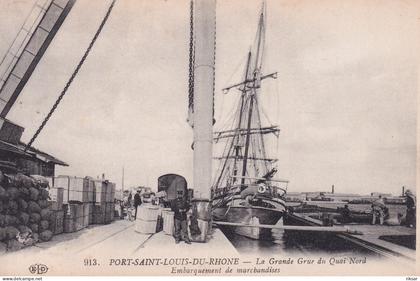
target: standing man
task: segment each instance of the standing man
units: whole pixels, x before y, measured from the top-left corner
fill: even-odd
[[[137,190],[137,191],[134,197],[134,203],[135,213],[134,220],[136,220],[137,214],[137,210],[138,208],[141,204],[140,190]]]
[[[415,195],[410,191],[412,190],[407,189],[405,193],[406,199],[406,204],[407,208],[406,215],[406,225],[412,228],[416,226],[416,199]]]
[[[184,198],[183,193],[182,191],[178,191],[177,194],[177,198],[171,202],[171,208],[174,213],[175,227],[175,231],[174,235],[175,239],[175,243],[178,244],[182,239],[186,244],[191,244],[191,241],[189,240],[187,226],[187,213],[189,209],[189,206],[186,199]]]
[[[131,207],[132,198],[132,194],[130,191],[128,198],[128,207]]]
[[[376,224],[376,220],[378,217],[381,226],[382,224],[383,226],[385,214],[385,209],[386,207],[381,195],[379,195],[379,198],[372,203],[372,225],[374,225]]]

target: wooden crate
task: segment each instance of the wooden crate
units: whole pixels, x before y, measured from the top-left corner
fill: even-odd
[[[108,187],[107,183],[105,181],[99,180],[94,180],[93,182],[94,184],[95,196],[95,204],[102,204],[106,202],[106,195]]]
[[[53,210],[62,210],[63,206],[63,202],[64,190],[63,188],[53,188],[49,189],[50,204],[50,209]]]
[[[51,216],[50,219],[50,229],[53,233],[55,235],[60,234],[64,232],[64,211],[60,210],[56,211],[53,211]]]
[[[64,188],[59,188],[61,187],[55,188],[54,187],[49,189],[49,196],[51,201],[53,201],[57,202],[57,203],[62,205],[63,204],[64,194]]]
[[[59,176],[54,179],[54,188],[63,188],[64,190],[63,202],[66,203],[70,201],[83,202],[89,202],[89,196],[91,197],[91,200],[93,200],[93,194],[89,195],[89,189],[93,192],[92,184],[90,188],[89,186],[90,182],[89,178],[84,178],[68,176]]]
[[[95,207],[94,203],[89,203],[88,221],[89,226],[90,224],[94,224],[94,207]]]
[[[107,224],[111,222],[111,204],[109,203],[108,202],[105,206],[105,224]]]
[[[68,204],[67,211],[65,216],[64,225],[65,232],[73,232],[78,231],[84,228],[85,228],[84,215],[84,205],[82,204]]]
[[[115,204],[113,203],[111,203],[110,214],[111,212],[110,216],[111,216],[110,220],[111,218],[111,222],[114,221],[115,215]]]
[[[75,220],[72,218],[65,217],[64,219],[63,228],[64,232],[67,233],[75,232],[77,231],[76,227]]]
[[[85,183],[87,186],[87,199],[89,203],[94,203],[96,198],[95,187],[95,183],[93,179],[88,177],[86,177],[85,180],[86,180]]]
[[[84,203],[83,206],[83,226],[84,228],[88,226],[89,224],[89,215],[91,203]]]
[[[94,205],[93,219],[93,223],[96,224],[104,224],[105,222],[105,213],[106,209],[105,206],[107,205]]]
[[[111,203],[115,202],[114,201],[115,196],[115,192],[116,186],[115,188],[115,183],[109,182],[108,183],[107,197],[106,202]]]

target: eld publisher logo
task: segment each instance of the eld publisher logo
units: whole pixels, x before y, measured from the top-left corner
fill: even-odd
[[[33,264],[35,265],[31,265],[29,268],[30,273],[35,274],[39,274],[37,275],[44,274],[48,271],[48,267],[46,265],[42,264]]]

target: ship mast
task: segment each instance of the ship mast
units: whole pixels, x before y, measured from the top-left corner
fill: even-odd
[[[263,3],[260,14],[254,46],[249,53],[245,70],[245,76],[243,81],[223,89],[226,94],[231,88],[237,88],[241,93],[241,97],[239,103],[238,117],[235,121],[236,127],[226,131],[216,132],[215,141],[226,138],[230,138],[231,140],[226,148],[227,153],[222,157],[218,157],[215,159],[224,159],[224,161],[215,183],[216,190],[222,187],[236,186],[235,183],[240,178],[240,189],[246,188],[245,181],[249,180],[248,173],[250,160],[254,163],[255,172],[257,177],[260,171],[256,163],[259,161],[265,163],[266,171],[265,173],[269,172],[267,164],[277,160],[266,158],[265,148],[263,138],[263,134],[274,133],[277,137],[279,130],[276,126],[262,127],[260,117],[258,95],[262,80],[269,78],[276,78],[278,73],[271,73],[267,75],[261,75],[261,71],[264,46],[265,26],[265,4]],[[240,173],[238,170],[238,161],[242,161]],[[222,179],[227,179],[226,185],[221,186]],[[258,135],[256,139],[252,135]],[[255,155],[260,153],[261,156]]]
[[[253,80],[252,85],[250,88],[251,93],[250,94],[250,103],[248,113],[248,117],[247,130],[244,155],[242,172],[241,187],[243,190],[245,182],[245,178],[247,171],[248,158],[250,141],[250,136],[252,120],[252,116],[254,104],[254,100],[256,99],[257,89],[259,87],[261,79],[260,76],[260,63],[261,65],[260,56],[261,46],[264,24],[264,3],[261,11],[258,29],[257,36],[257,48],[255,57],[255,61],[253,75]],[[245,83],[244,88],[246,89],[247,85]]]

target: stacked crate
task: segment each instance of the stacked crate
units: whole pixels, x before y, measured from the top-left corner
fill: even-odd
[[[88,184],[86,184],[87,179],[78,177],[66,176],[59,176],[54,178],[54,188],[64,188],[64,195],[63,202],[66,204],[70,202],[79,202],[81,203],[88,202]]]
[[[105,219],[105,223],[109,223],[113,221],[114,215],[114,211],[115,207],[114,206],[115,188],[115,184],[110,182],[107,182],[106,201],[106,206]]]
[[[106,205],[106,201],[108,186],[106,181],[98,180],[94,180],[93,183],[94,183],[95,193],[95,203],[93,215],[93,223],[96,224],[104,224],[105,222]]]
[[[84,207],[87,209],[85,209],[87,217],[87,225],[93,224],[94,222],[93,214],[94,212],[94,208],[96,196],[94,179],[86,177],[86,183],[88,186],[88,207]]]
[[[95,202],[95,192],[93,180],[87,177],[83,178],[79,177],[63,176],[54,177],[54,188],[58,189],[62,188],[64,192],[63,201],[64,203],[68,204],[67,212],[65,212],[64,221],[65,226],[64,229],[65,232],[71,232],[78,231],[86,227],[93,222],[93,206]]]
[[[78,231],[82,229],[83,215],[83,205],[79,203],[69,203],[66,208],[66,212],[64,218],[64,232],[69,233]]]
[[[57,188],[53,187],[49,189],[49,195],[50,199],[49,204],[51,211],[50,223],[51,227],[51,231],[52,231],[54,235],[60,234],[64,232],[64,207],[63,203],[64,195],[64,189],[59,187]]]
[[[50,219],[51,231],[52,231],[54,235],[60,234],[64,232],[64,210],[56,210],[52,212]]]
[[[96,198],[95,198],[94,223],[97,224],[108,224],[114,220],[114,211],[115,207],[114,203],[115,191],[115,184],[109,181],[105,181],[95,180],[95,192]]]

